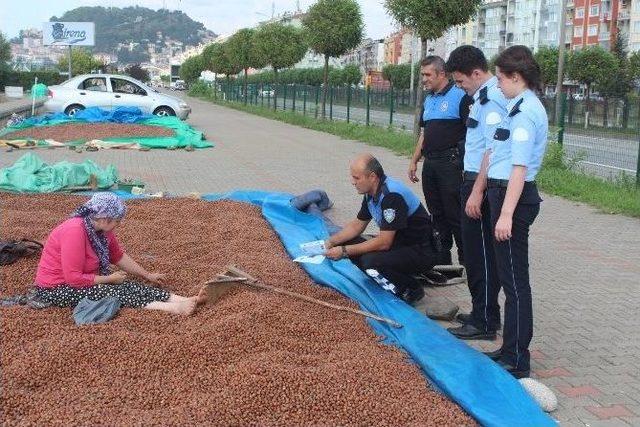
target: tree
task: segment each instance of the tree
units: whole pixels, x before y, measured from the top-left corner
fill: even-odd
[[[202,72],[205,68],[205,64],[204,59],[201,55],[196,55],[186,59],[182,64],[180,68],[180,77],[186,82],[190,84],[198,80]]]
[[[72,75],[86,74],[104,68],[104,63],[99,60],[94,58],[89,50],[82,48],[73,48],[71,51]],[[58,63],[58,68],[62,71],[68,71],[68,56],[62,56]]]
[[[125,73],[135,79],[139,80],[143,82],[149,82],[150,78],[149,72],[141,67],[140,64],[132,64],[125,68]]]
[[[598,84],[597,89],[602,95],[616,97],[624,97],[631,90],[633,78],[631,74],[629,59],[627,58],[626,43],[622,35],[618,34],[613,45],[612,53],[617,61],[617,72],[613,72],[609,73],[606,79]]]
[[[356,85],[362,81],[362,73],[359,66],[353,64],[349,64],[344,67],[343,71],[344,83],[350,86]]]
[[[636,81],[636,80],[640,79],[640,51],[635,51],[629,56],[628,61],[628,66],[629,76],[632,80]]]
[[[384,67],[382,71],[384,78],[389,81],[392,87],[399,90],[406,89],[410,87],[411,72],[410,64],[391,64]]]
[[[10,61],[11,59],[11,48],[9,43],[3,33],[0,32],[0,65],[2,65]]]
[[[316,52],[324,56],[324,67],[323,80],[324,84],[322,98],[322,118],[326,118],[326,106],[329,66],[329,57],[337,57],[358,46],[362,39],[364,25],[359,4],[354,0],[319,0],[310,7],[303,21],[303,25],[307,32],[307,39],[310,47]]]
[[[555,85],[557,80],[558,67],[559,55],[557,47],[553,47],[543,46],[538,49],[534,56],[541,70],[541,78],[544,86]]]
[[[231,62],[229,51],[230,47],[226,41],[225,43],[219,44],[217,48],[211,50],[211,62],[209,65],[214,73],[220,74],[224,74],[228,80],[230,76],[234,75],[241,71],[239,67]]]
[[[587,48],[572,52],[568,59],[568,74],[570,78],[582,84],[586,85],[586,111],[589,111],[590,103],[591,84],[597,84],[606,83],[610,74],[614,74],[618,72],[618,63],[614,55],[599,46],[588,46]]]
[[[404,27],[412,29],[421,39],[421,50],[420,59],[426,57],[428,40],[434,40],[442,36],[450,27],[465,24],[475,15],[483,0],[385,0],[385,7],[392,17]],[[414,134],[416,138],[419,133],[419,120],[422,104],[422,85],[418,85],[416,93],[416,109],[414,117]]]
[[[342,69],[334,68],[329,71],[328,78],[328,83],[332,86],[340,86],[344,85],[344,76],[343,71]]]
[[[265,65],[262,58],[258,54],[255,44],[255,38],[256,30],[246,28],[238,31],[233,35],[229,39],[225,44],[227,49],[226,52],[232,64],[239,69],[244,70],[243,90],[244,102],[247,103],[247,76],[249,68],[261,68]]]
[[[274,72],[275,83],[278,83],[278,71],[281,69],[291,67],[300,61],[304,56],[308,48],[302,31],[292,26],[277,22],[265,25],[258,30],[255,37],[255,44],[256,54],[265,65],[269,65],[273,68]],[[274,102],[274,110],[278,104]]]

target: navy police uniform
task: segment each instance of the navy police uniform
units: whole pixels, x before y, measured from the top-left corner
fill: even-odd
[[[473,99],[451,82],[442,91],[428,94],[425,99],[420,122],[424,136],[422,153],[425,158],[422,173],[422,183],[425,200],[428,208],[433,217],[434,226],[440,233],[445,254],[451,250],[455,237],[459,261],[463,262],[463,247],[460,234],[460,187],[462,183],[462,158],[466,129],[465,125]],[[445,263],[451,264],[450,254]]]
[[[500,288],[493,245],[494,239],[488,200],[485,193],[481,207],[481,219],[475,219],[466,215],[465,208],[481,166],[484,155],[491,148],[494,132],[506,115],[507,101],[497,85],[497,77],[492,77],[477,90],[473,97],[474,101],[467,122],[464,162],[464,180],[461,190],[462,211],[461,216],[461,230],[468,284],[472,299],[471,324],[480,331],[487,333],[495,332],[500,326],[500,311],[498,296]]]
[[[507,108],[508,113],[495,132],[488,171],[488,192],[492,221],[494,227],[499,218],[513,166],[526,166],[526,174],[524,188],[513,214],[511,239],[494,243],[500,283],[506,296],[505,313],[501,362],[511,366],[516,370],[527,374],[530,369],[530,356],[528,348],[533,335],[533,322],[531,289],[529,279],[528,246],[529,229],[539,212],[541,200],[535,182],[535,177],[541,166],[547,142],[548,120],[544,107],[533,91],[527,89],[508,103]]]
[[[376,270],[387,282],[384,287],[402,298],[406,299],[407,292],[414,292],[422,290],[421,286],[413,276],[428,271],[438,263],[438,255],[432,243],[433,232],[430,218],[426,210],[420,201],[404,183],[390,177],[383,176],[376,195],[372,197],[368,195],[364,196],[357,218],[362,221],[369,221],[373,219],[381,230],[392,230],[396,232],[391,248],[386,251],[379,251],[367,253],[351,258],[354,263],[380,283],[372,273],[366,270]]]

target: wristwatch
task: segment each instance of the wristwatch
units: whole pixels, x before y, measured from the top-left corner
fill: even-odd
[[[342,258],[348,258],[348,253],[346,249],[346,246],[344,245],[341,246],[342,254]]]

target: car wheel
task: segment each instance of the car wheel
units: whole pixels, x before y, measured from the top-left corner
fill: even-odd
[[[168,107],[159,107],[154,111],[154,115],[160,116],[162,117],[171,116],[175,116],[176,114],[174,110]]]
[[[67,107],[64,112],[67,115],[71,117],[75,116],[77,112],[85,109],[85,107],[81,105],[77,104],[74,104]]]

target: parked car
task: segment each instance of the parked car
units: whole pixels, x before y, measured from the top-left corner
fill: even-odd
[[[182,91],[187,89],[186,82],[183,80],[176,80],[176,81],[172,83],[170,88],[175,91],[176,90]]]
[[[132,106],[140,108],[144,113],[162,116],[176,116],[183,120],[187,118],[191,111],[190,107],[182,100],[175,97],[163,94],[139,81],[128,76],[108,74],[88,74],[77,76],[58,85],[49,87],[48,98],[44,105],[45,111],[62,112],[72,117],[78,111],[90,107],[99,107],[107,110],[122,106]]]
[[[259,91],[259,96],[264,97],[274,97],[275,95],[275,90],[271,89],[267,87],[268,88],[263,88],[263,89]]]

